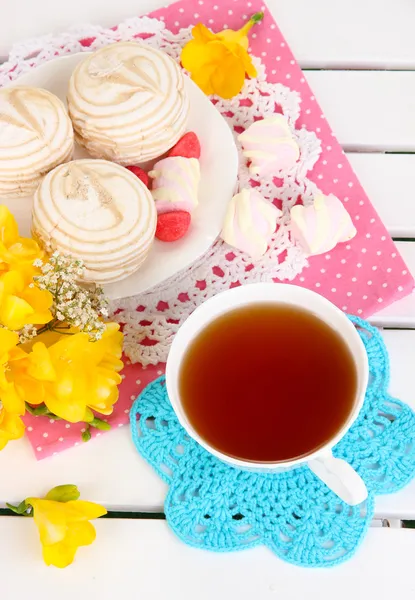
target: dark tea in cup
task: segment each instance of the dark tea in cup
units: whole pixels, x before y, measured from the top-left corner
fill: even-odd
[[[311,454],[326,445],[346,424],[355,407],[357,388],[357,369],[353,355],[341,335],[317,316],[302,308],[282,303],[257,303],[236,308],[216,318],[205,326],[190,343],[183,357],[178,376],[178,388],[184,413],[193,429],[209,446],[226,455],[240,460],[264,463],[291,461]]]

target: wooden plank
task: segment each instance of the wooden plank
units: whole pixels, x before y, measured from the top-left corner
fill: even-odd
[[[384,327],[415,328],[415,292],[378,312],[369,319],[375,326]],[[410,272],[415,276],[415,242],[397,242],[396,245],[404,259]]]
[[[321,107],[337,138],[345,150],[360,151],[380,151],[415,152],[415,72],[365,71],[311,71],[304,73]]]
[[[415,551],[415,534],[412,530],[371,528],[355,557],[344,564],[330,569],[300,569],[281,560],[264,546],[235,553],[213,553],[185,546],[169,530],[166,523],[158,521],[100,520],[96,522],[97,538],[93,545],[79,550],[74,564],[63,572],[55,568],[44,566],[41,561],[40,546],[34,524],[30,519],[0,517],[0,562],[2,566],[2,595],[9,600],[29,597],[33,600],[73,600],[82,591],[82,598],[97,597],[103,600],[112,600],[119,597],[128,599],[137,597],[149,600],[180,599],[217,600],[270,600],[274,599],[293,600],[324,600],[334,597],[338,600],[374,598],[384,600],[394,597],[408,599],[414,596],[413,559]]]
[[[414,376],[415,354],[415,331],[391,331],[383,331],[384,338],[390,356],[391,378],[390,391],[391,395],[404,401],[415,410]],[[383,496],[379,496],[376,500],[375,514],[381,518],[415,519],[415,479],[399,493]]]
[[[415,39],[413,35],[413,23],[415,19],[415,4],[406,0],[364,0],[350,0],[344,3],[332,2],[325,0],[267,0],[268,5],[300,64],[306,68],[388,68],[413,69],[415,65]],[[80,23],[92,23],[111,26],[125,18],[157,8],[169,2],[163,0],[120,0],[116,3],[97,0],[74,0],[59,7],[59,11],[48,10],[48,0],[16,0],[7,4],[7,18],[0,19],[0,55],[6,55],[13,43],[36,36],[59,32]],[[243,0],[238,2],[240,12],[250,12],[247,2]],[[10,27],[13,22],[19,22],[19,28]]]
[[[167,487],[137,453],[130,439],[128,428],[122,428],[84,445],[64,452],[54,457],[37,462],[27,440],[22,440],[12,443],[0,453],[0,506],[4,506],[6,502],[18,502],[30,495],[35,496],[44,494],[53,486],[65,483],[74,483],[78,485],[84,497],[102,504],[112,510],[162,511]],[[415,395],[413,391],[413,372],[415,361],[415,331],[385,331],[384,335],[391,359],[391,394],[410,404],[415,410]],[[376,506],[376,516],[390,518],[415,518],[415,481],[404,490],[398,493],[380,498]]]
[[[392,3],[388,0],[352,0],[342,3],[323,0],[267,0],[268,5],[272,11],[281,30],[300,64],[304,68],[342,68],[415,69],[415,39],[413,35],[413,23],[415,19],[415,4],[406,0],[396,0]]]
[[[83,496],[104,505],[109,509],[114,510],[161,511],[167,487],[137,453],[130,438],[129,428],[125,427],[110,432],[92,441],[41,461],[37,462],[28,440],[24,439],[11,443],[0,453],[0,507],[4,507],[6,502],[17,502],[28,496],[42,495],[54,486],[66,483],[73,483],[79,486]]]
[[[357,176],[389,232],[393,237],[404,238],[415,238],[415,204],[413,191],[415,187],[415,154],[350,153],[346,155]]]

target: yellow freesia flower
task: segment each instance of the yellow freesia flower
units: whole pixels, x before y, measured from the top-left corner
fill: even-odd
[[[107,513],[106,509],[98,504],[81,500],[59,501],[48,499],[49,495],[54,496],[52,489],[45,499],[28,497],[25,501],[26,505],[33,507],[34,520],[38,528],[43,552],[43,559],[47,565],[53,565],[60,568],[65,568],[73,562],[78,547],[91,544],[95,539],[96,535],[95,528],[89,521],[100,517]],[[76,487],[74,486],[59,486],[56,490]],[[79,492],[75,495],[79,497]]]
[[[1,400],[0,401],[0,451],[6,446],[9,441],[16,440],[23,437],[25,429],[22,419],[16,414],[7,412]]]
[[[91,422],[94,417],[92,410],[105,415],[111,414],[118,399],[118,386],[121,382],[119,371],[124,367],[121,360],[123,335],[119,330],[119,324],[108,323],[101,339],[92,342],[86,333],[76,333],[72,335],[62,335],[60,340],[48,347],[42,342],[34,343],[29,357],[28,378],[20,380],[27,402],[35,405],[45,403],[50,412],[72,423],[83,421]]]
[[[184,46],[181,56],[181,61],[184,68],[190,72],[192,80],[200,87],[205,94],[216,94],[225,99],[232,98],[240,92],[245,80],[245,76],[256,77],[257,73],[248,51],[248,33],[254,24],[262,20],[264,13],[256,13],[239,31],[227,29],[215,34],[202,24],[196,25],[192,30],[193,39]]]
[[[25,361],[27,355],[23,351],[16,347],[19,340],[17,333],[0,328],[0,451],[4,448],[9,441],[21,438],[24,433],[24,425],[20,417],[25,413],[25,405],[24,400],[19,394],[13,381],[15,374],[19,369],[18,365]]]
[[[15,218],[6,206],[0,204],[0,274],[4,273],[10,270],[17,270],[24,274],[25,282],[30,283],[32,278],[38,271],[33,265],[35,260],[44,258],[44,253],[34,239],[21,237],[20,238],[17,224]]]
[[[15,379],[16,375],[22,368],[22,362],[27,365],[27,354],[17,346],[19,338],[16,333],[0,327],[0,399],[6,412],[19,415],[23,415],[25,411],[25,406],[23,397],[17,391],[15,385]]]
[[[25,325],[30,324],[36,325],[45,324],[52,320],[52,315],[49,309],[52,306],[53,300],[52,294],[46,290],[41,290],[31,282],[27,283],[23,272],[14,270],[10,270],[0,276],[0,324],[14,331],[19,330]]]

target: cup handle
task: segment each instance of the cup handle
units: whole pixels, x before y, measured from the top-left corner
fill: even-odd
[[[346,461],[334,457],[331,452],[306,463],[312,472],[322,481],[342,500],[349,505],[354,506],[359,504],[366,500],[368,494],[366,486],[359,474]]]

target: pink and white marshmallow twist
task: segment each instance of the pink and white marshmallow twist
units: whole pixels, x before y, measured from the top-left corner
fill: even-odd
[[[149,173],[149,175],[152,179],[152,193],[158,214],[176,211],[185,211],[192,213],[198,204],[198,189],[200,178],[200,167],[198,159],[194,158],[176,157],[167,157],[157,162]]]
[[[285,173],[294,167],[299,158],[300,154],[299,146],[293,137],[292,133],[284,116],[280,114],[276,114],[255,122],[246,129],[238,138],[242,145],[244,156],[250,161],[249,172],[253,175],[263,176],[276,174],[277,175]]]
[[[317,255],[330,251],[340,242],[346,242],[353,238],[357,232],[350,216],[342,203],[337,197],[332,194],[326,195],[318,194],[310,206],[296,205],[291,210],[291,229],[292,235],[300,244],[309,255]]]
[[[257,259],[265,253],[272,236],[276,229],[277,221],[281,214],[281,211],[254,189],[244,189],[233,197],[228,206],[221,234],[222,239],[230,245],[250,255],[253,259]]]

